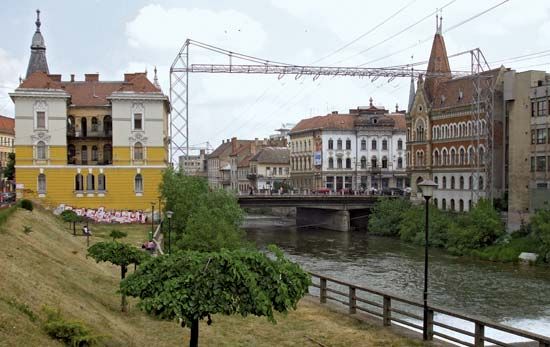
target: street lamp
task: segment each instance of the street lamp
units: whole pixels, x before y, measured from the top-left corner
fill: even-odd
[[[428,252],[429,218],[429,201],[433,194],[434,189],[438,186],[436,183],[431,180],[424,180],[417,185],[422,191],[425,201],[425,246],[424,269],[424,281],[423,304],[424,309],[423,318],[423,339],[428,341],[428,307],[427,303],[428,293]]]
[[[166,211],[166,213],[168,220],[168,254],[172,253],[171,252],[171,220],[173,215],[173,211]]]

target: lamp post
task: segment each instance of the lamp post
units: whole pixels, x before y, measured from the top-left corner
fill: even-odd
[[[159,217],[160,219],[162,215],[161,206],[161,201],[162,197],[160,194],[158,197],[159,206],[158,207],[158,211]]]
[[[423,302],[423,306],[424,310],[423,315],[423,339],[426,340],[431,339],[431,334],[428,334],[428,307],[427,303],[428,295],[428,250],[429,228],[429,199],[433,196],[433,192],[437,185],[436,183],[430,180],[424,180],[417,186],[422,190],[422,194],[425,200],[425,244],[424,267],[424,281]]]
[[[155,202],[151,202],[152,211],[151,220],[151,233],[150,240],[152,240],[154,235],[154,212]]]
[[[173,214],[173,212],[171,211],[166,211],[166,213],[168,220],[168,254],[172,253],[171,252],[171,221]]]

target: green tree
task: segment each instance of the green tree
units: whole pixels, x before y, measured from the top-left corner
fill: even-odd
[[[538,210],[531,219],[530,226],[533,233],[540,241],[541,245],[540,246],[542,256],[545,261],[550,261],[550,210]]]
[[[9,180],[13,180],[15,177],[15,153],[9,153],[8,156],[8,161],[5,168],[3,172],[4,177],[5,177]]]
[[[369,233],[387,236],[399,236],[399,226],[403,219],[406,211],[410,210],[413,207],[409,200],[401,199],[381,199],[376,204],[374,208],[373,208],[369,217],[368,228]]]
[[[400,238],[404,241],[413,242],[419,244],[424,244],[425,240],[425,212],[424,205],[420,206],[413,206],[404,212],[403,217],[399,225],[399,232]],[[453,223],[452,219],[449,216],[447,212],[441,211],[433,206],[430,206],[429,213],[429,245],[435,247],[446,247],[448,239],[448,230]]]
[[[76,235],[76,223],[82,221],[82,217],[77,215],[74,211],[70,210],[66,210],[61,213],[61,217],[64,221],[72,224],[73,234],[74,235]]]
[[[149,258],[148,254],[130,245],[113,241],[107,242],[100,242],[93,245],[88,248],[88,255],[96,260],[96,262],[108,262],[121,267],[121,280],[124,280],[130,264],[139,265]],[[121,298],[121,311],[126,313],[127,309],[126,297],[123,292]]]
[[[223,248],[230,249],[236,249],[245,246],[245,233],[240,227],[243,217],[243,213],[234,195],[223,190],[219,190],[202,195],[196,200],[192,212],[187,221],[185,231],[177,243],[178,248],[183,249],[202,251],[217,251]]]
[[[159,318],[168,320],[181,319],[183,325],[191,328],[190,347],[198,346],[199,328],[199,321],[207,317],[208,324],[212,324],[211,315],[216,314],[234,315],[232,314],[264,316],[274,323],[274,311],[283,312],[296,308],[297,303],[307,292],[310,281],[310,276],[297,265],[287,260],[278,249],[271,248],[276,257],[270,257],[257,251],[245,250],[224,250],[216,252],[179,251],[171,255],[159,256],[141,266],[137,271],[121,282],[121,292],[127,295],[140,298],[139,306],[146,312]]]
[[[116,229],[112,229],[109,235],[115,242],[117,239],[121,239],[127,237],[127,232],[124,232]]]

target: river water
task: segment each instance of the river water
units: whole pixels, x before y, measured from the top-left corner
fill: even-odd
[[[300,264],[307,270],[352,283],[383,291],[420,302],[422,298],[424,269],[424,247],[404,243],[392,238],[369,236],[364,232],[341,232],[319,229],[297,229],[292,220],[275,217],[257,216],[248,216],[245,225],[248,239],[261,248],[271,244],[277,245],[292,259]],[[550,336],[550,267],[495,263],[453,256],[436,249],[430,249],[429,264],[429,302],[438,306],[545,335]],[[494,336],[508,340],[507,336],[498,334]]]

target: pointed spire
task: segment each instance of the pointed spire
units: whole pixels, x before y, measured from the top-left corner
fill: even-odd
[[[372,107],[373,107],[373,99],[371,96],[369,99],[369,106]]]
[[[41,22],[40,19],[40,10],[36,10],[37,15],[36,22],[35,20],[36,29],[32,39],[31,48],[31,54],[27,70],[26,77],[27,78],[33,73],[37,71],[41,71],[48,74],[49,72],[47,61],[45,53],[46,49],[44,39],[40,31]]]
[[[154,85],[158,88],[160,89],[160,86],[158,80],[157,72],[157,68],[155,65],[154,70]]]
[[[413,107],[415,96],[416,94],[415,89],[415,85],[413,71],[414,73],[414,68],[411,68],[411,76],[410,87],[409,96],[408,107],[407,112],[410,114]]]
[[[437,20],[437,30],[433,42],[426,75],[425,86],[427,96],[430,101],[434,99],[436,91],[440,83],[451,78],[451,71],[445,44],[441,29],[442,23],[438,13]]]

